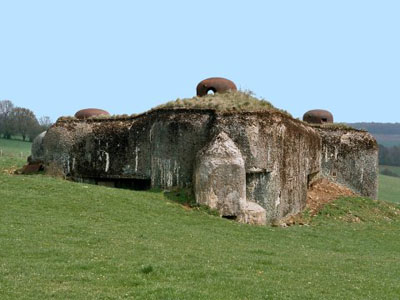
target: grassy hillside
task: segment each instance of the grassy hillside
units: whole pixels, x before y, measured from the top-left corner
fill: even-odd
[[[10,175],[2,171],[11,162],[18,165],[21,161],[5,161],[4,156],[0,162],[0,299],[261,299],[396,299],[400,293],[398,254],[400,250],[398,235],[400,224],[398,207],[366,199],[342,199],[326,207],[310,226],[295,226],[287,228],[250,226],[219,218],[197,209],[189,209],[171,200],[175,195],[158,191],[140,192],[75,183],[39,175],[27,176]]]

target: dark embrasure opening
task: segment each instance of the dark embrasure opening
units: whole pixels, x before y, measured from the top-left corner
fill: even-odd
[[[127,189],[136,190],[147,190],[151,188],[151,179],[144,179],[126,178],[110,179],[102,178],[98,178],[94,180],[96,184],[99,185],[111,187]]]

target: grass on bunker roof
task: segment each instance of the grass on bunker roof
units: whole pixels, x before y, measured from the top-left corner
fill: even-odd
[[[288,116],[292,116],[288,112],[274,107],[271,103],[263,99],[256,98],[251,91],[231,91],[224,93],[209,94],[203,97],[196,97],[181,99],[179,98],[174,101],[170,101],[155,107],[150,110],[151,111],[162,109],[209,109],[224,113],[225,112],[249,112],[278,111]],[[131,115],[96,116],[94,116],[89,118],[88,120],[98,121],[113,119],[128,119],[139,115],[136,114]],[[69,116],[68,116],[58,118],[58,121],[74,121],[79,119]]]
[[[152,110],[159,109],[175,109],[179,108],[196,109],[211,109],[220,112],[244,112],[267,111],[279,111],[287,115],[291,115],[287,112],[276,108],[269,102],[263,99],[256,98],[251,91],[231,91],[224,93],[219,93],[211,94],[201,97],[196,96],[192,98],[180,99],[173,101],[171,101],[156,107]]]
[[[320,124],[306,123],[308,122],[303,121],[304,123],[316,128],[326,129],[337,130],[346,130],[357,131],[361,131],[366,132],[366,130],[357,129],[350,126],[345,123],[326,123]]]
[[[200,210],[190,209],[171,200],[171,195],[158,191],[138,192],[70,182],[41,175],[24,176],[10,175],[2,170],[22,163],[16,158],[6,161],[4,156],[0,162],[0,299],[102,299],[106,298],[151,299],[396,299],[400,293],[399,238],[400,223],[396,212],[397,206],[361,198],[339,200],[326,207],[310,226],[294,226],[286,228],[246,225],[213,216]]]

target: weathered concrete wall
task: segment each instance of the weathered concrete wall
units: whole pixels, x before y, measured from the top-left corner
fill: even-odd
[[[224,113],[202,109],[160,109],[134,117],[85,120],[60,120],[48,130],[42,141],[43,157],[45,164],[55,164],[67,175],[77,180],[87,180],[112,186],[111,180],[123,179],[144,180],[152,187],[164,188],[177,187],[193,188],[199,203],[204,203],[219,210],[221,215],[234,215],[243,222],[259,224],[274,222],[304,210],[306,203],[308,184],[313,177],[323,176],[342,184],[363,195],[375,198],[377,186],[377,146],[375,141],[368,133],[352,130],[310,126],[277,111]],[[211,149],[225,149],[230,142],[237,151],[219,158]],[[226,179],[233,174],[237,174],[230,184]],[[218,144],[218,136],[223,136],[224,143]],[[206,168],[214,160],[214,167]],[[234,194],[239,196],[230,198]]]
[[[184,187],[192,185],[193,168],[196,155],[209,139],[210,122],[214,117],[213,112],[207,111],[198,112],[183,110],[179,111],[163,110],[131,118],[122,119],[74,120],[59,121],[50,129],[44,140],[45,158],[45,162],[55,162],[63,170],[65,174],[77,179],[84,178],[97,178],[114,179],[123,178],[150,179],[153,187],[167,188],[174,186]]]
[[[378,184],[378,146],[375,139],[367,132],[357,130],[325,127],[318,127],[317,129],[322,139],[321,172],[322,176],[346,186],[358,194],[375,199],[377,198]]]
[[[128,155],[127,148],[129,134],[130,120],[113,120],[110,122],[103,121],[93,122],[87,122],[86,125],[88,127],[84,133],[81,126],[75,128],[75,133],[80,135],[79,139],[75,140],[70,150],[70,175],[74,177],[99,178],[111,178],[120,176],[126,163],[126,158]]]
[[[225,132],[221,131],[210,141],[210,143],[197,154],[196,164],[194,174],[193,186],[197,203],[209,206],[210,208],[218,210],[221,216],[233,218],[244,223],[262,225],[266,225],[266,210],[258,204],[247,199],[246,190],[246,175],[245,164],[241,152],[237,146]]]
[[[146,141],[140,141],[143,137],[137,134],[138,131],[136,125],[132,126],[130,139],[131,145],[131,149],[139,152],[143,147],[150,150],[141,166],[143,170],[150,171],[150,175],[152,186],[166,188],[174,186],[183,187],[187,187],[192,186],[193,175],[193,171],[196,155],[205,145],[210,140],[210,127],[213,122],[214,116],[213,112],[207,111],[198,112],[190,111],[186,111],[161,111],[157,113],[153,113],[148,126],[148,137]],[[140,157],[134,160],[141,161]]]
[[[194,185],[196,192],[196,199],[198,203],[208,206],[213,209],[217,209],[222,216],[233,216],[237,217],[244,208],[246,201],[246,179],[245,164],[239,149],[226,133],[221,132],[202,150],[197,155],[197,159],[196,168],[194,174]]]
[[[262,113],[226,114],[218,116],[216,126],[224,130],[238,146],[245,161],[247,188],[247,200],[258,204],[266,210],[266,218],[268,222],[272,222],[285,216],[298,213],[305,207],[306,201],[308,176],[319,171],[319,164],[321,149],[321,139],[316,131],[300,122],[280,113]]]
[[[40,162],[44,160],[45,148],[44,150],[43,144],[43,140],[45,136],[47,131],[43,131],[45,132],[40,133],[33,141],[31,149],[31,160],[35,162]]]
[[[92,126],[86,123],[77,122],[67,124],[57,123],[50,128],[43,139],[44,157],[44,162],[48,164],[52,164],[57,167],[66,175],[70,175],[75,164],[72,155],[72,150],[74,146],[78,144],[87,136],[92,132]]]

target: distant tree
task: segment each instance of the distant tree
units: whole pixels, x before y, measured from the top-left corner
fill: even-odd
[[[379,164],[382,165],[388,165],[387,162],[388,152],[388,148],[387,148],[379,143],[379,151],[378,155],[379,159]]]
[[[398,146],[388,147],[382,146],[384,145],[379,145],[379,164],[382,165],[396,166],[400,166],[400,147]]]
[[[48,129],[52,124],[52,122],[50,118],[51,117],[45,116],[43,116],[39,118],[39,124],[41,128],[42,131],[44,131]]]
[[[372,134],[380,134],[395,135],[399,135],[400,133],[400,123],[378,123],[370,122],[372,123],[365,122],[361,122],[363,123],[349,123],[350,126],[359,129],[364,129],[368,131]]]
[[[384,175],[395,177],[399,177],[396,173],[392,171],[387,168],[384,168],[380,173]]]
[[[13,128],[15,133],[21,135],[24,141],[29,136],[30,140],[32,136],[36,136],[40,131],[40,126],[38,121],[34,113],[30,109],[19,107],[17,107],[12,110],[11,117],[12,128]]]
[[[9,100],[4,100],[0,101],[0,135],[3,135],[4,138],[10,139],[12,134],[13,126],[11,120],[11,115],[14,108],[14,107],[13,103]]]

